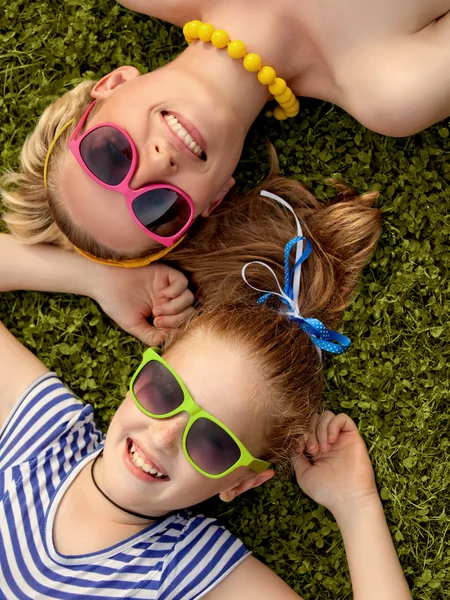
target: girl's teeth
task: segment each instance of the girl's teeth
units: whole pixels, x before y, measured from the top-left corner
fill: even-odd
[[[137,467],[138,467],[146,473],[154,476],[160,478],[167,477],[164,473],[159,472],[153,467],[149,464],[145,462],[145,461],[138,453],[135,448],[134,443],[130,449],[131,458]]]
[[[185,139],[188,134],[187,130],[183,127],[182,127],[178,130],[177,131],[178,137],[182,138],[180,139]]]
[[[185,137],[185,142],[188,146],[189,145],[193,142],[193,138],[187,133]]]
[[[182,124],[176,123],[173,127],[174,131],[178,132],[179,131],[182,129],[183,129],[181,125]]]

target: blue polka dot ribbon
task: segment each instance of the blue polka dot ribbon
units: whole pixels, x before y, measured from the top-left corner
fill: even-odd
[[[263,292],[257,303],[262,304],[272,295],[278,296],[286,307],[285,313],[287,317],[297,322],[303,331],[307,333],[319,351],[325,351],[335,354],[341,354],[347,351],[351,344],[350,340],[345,336],[328,328],[319,320],[315,318],[304,318],[299,311],[299,301],[301,274],[301,265],[310,256],[312,249],[312,243],[304,237],[300,223],[292,207],[279,196],[263,190],[260,194],[281,204],[293,214],[297,227],[297,235],[286,244],[284,254],[284,287],[281,286],[273,269],[263,261],[253,261],[246,264],[242,270],[242,277],[247,284],[256,291]],[[253,264],[258,264],[269,270],[273,275],[279,292],[259,289],[250,284],[246,277],[246,269]],[[290,258],[292,249],[295,249],[294,267],[290,269]]]

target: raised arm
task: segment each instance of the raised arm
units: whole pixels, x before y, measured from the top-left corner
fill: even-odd
[[[27,290],[69,293],[88,296],[97,301],[105,312],[122,328],[148,345],[159,345],[169,329],[177,327],[192,311],[193,295],[187,287],[188,283],[184,275],[166,265],[159,263],[135,269],[105,266],[88,260],[76,253],[45,245],[37,245],[29,246],[19,243],[10,235],[0,234],[0,291]],[[153,327],[146,319],[154,316]]]
[[[172,23],[181,27],[187,22],[200,17],[200,7],[202,0],[117,0],[120,4],[131,10],[161,19]]]
[[[400,565],[386,522],[381,502],[376,489],[373,472],[365,445],[353,421],[345,414],[335,415],[327,410],[317,422],[308,447],[309,454],[318,457],[312,461],[302,455],[294,459],[298,483],[308,495],[331,511],[339,524],[343,538],[352,582],[354,600],[411,600],[411,595]],[[207,596],[208,600],[274,600],[292,600],[299,597],[277,576],[255,558],[251,557],[246,559]]]
[[[0,321],[0,431],[20,396],[32,382],[48,371],[44,364],[20,343],[7,329]]]
[[[317,457],[312,462],[302,455],[296,459],[295,468],[299,485],[309,496],[332,512],[341,530],[344,542],[352,583],[354,600],[411,600],[411,594],[402,571],[385,518],[380,498],[377,491],[373,471],[367,450],[354,422],[345,414],[335,415],[327,410],[318,420],[313,436],[308,445],[309,454]]]

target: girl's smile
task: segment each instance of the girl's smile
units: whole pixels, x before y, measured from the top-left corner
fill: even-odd
[[[131,473],[143,481],[154,482],[160,483],[170,481],[170,477],[162,466],[151,456],[139,446],[137,442],[130,438],[127,441],[125,451],[125,462]]]
[[[223,477],[216,479],[207,477],[195,469],[189,462],[183,450],[183,436],[190,417],[187,412],[183,411],[171,417],[157,419],[145,414],[136,406],[129,391],[112,420],[106,439],[103,456],[99,464],[97,479],[102,490],[118,505],[141,514],[162,515],[170,511],[195,505],[213,496],[239,488],[239,492],[231,491],[230,499],[251,486],[255,478],[270,477],[273,472],[269,469],[266,474],[258,474],[245,467],[239,467]],[[257,386],[253,380],[251,364],[246,357],[219,339],[202,340],[202,334],[198,333],[187,340],[178,341],[164,353],[164,359],[177,373],[200,406],[222,422],[235,434],[254,456],[260,456],[264,437],[262,420],[255,426],[255,409],[253,405],[253,393]],[[206,446],[204,452],[212,451]],[[149,484],[153,490],[149,494]],[[208,370],[203,369],[208,363]]]

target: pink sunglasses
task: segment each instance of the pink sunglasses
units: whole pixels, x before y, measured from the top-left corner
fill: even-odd
[[[95,100],[87,109],[77,126],[69,142],[69,149],[85,172],[97,183],[104,188],[119,192],[125,197],[130,215],[140,228],[152,238],[167,247],[172,246],[187,230],[193,222],[194,214],[194,206],[190,197],[179,188],[168,184],[151,184],[134,191],[129,185],[137,166],[138,158],[137,149],[129,134],[120,127],[111,123],[101,123],[89,129],[78,139],[77,138],[85,123],[90,112],[95,104]]]

